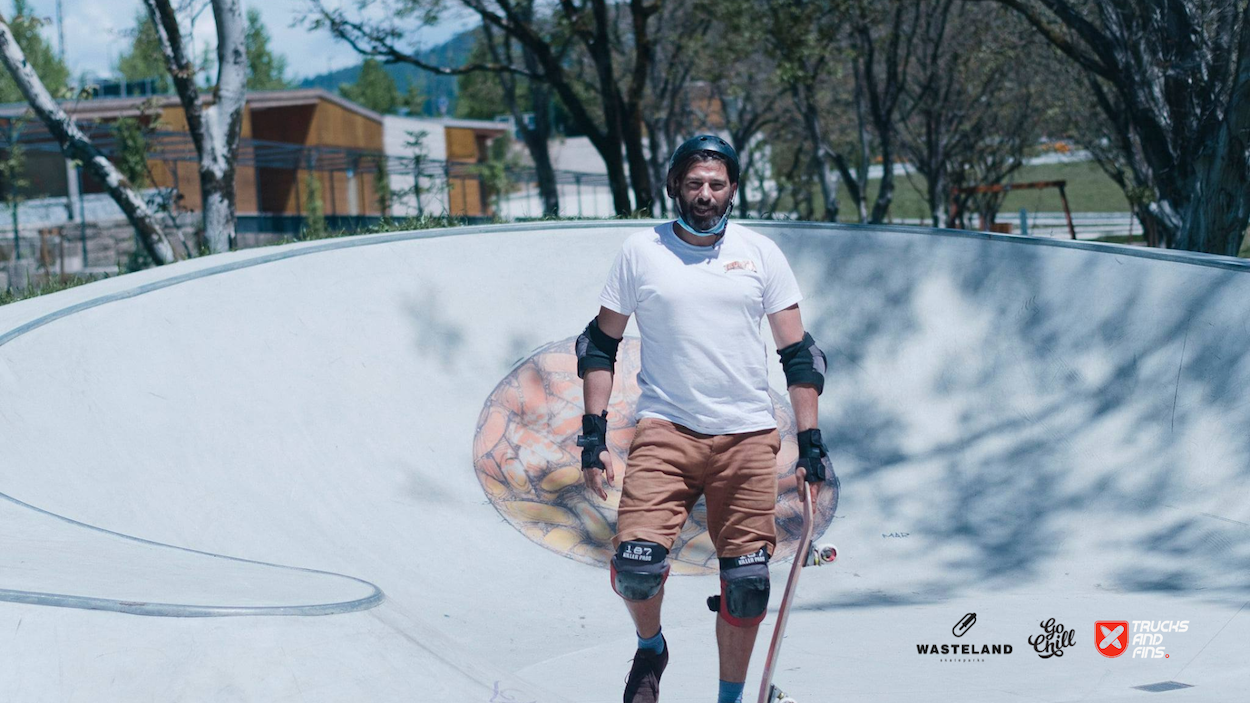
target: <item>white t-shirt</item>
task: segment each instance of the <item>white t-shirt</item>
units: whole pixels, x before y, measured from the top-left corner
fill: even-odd
[[[767,353],[760,326],[764,316],[784,309],[803,299],[787,259],[773,241],[763,235],[731,222],[720,240],[712,246],[693,246],[678,238],[671,222],[629,236],[619,252],[599,300],[604,307],[624,315],[636,314],[641,340],[638,416],[665,419],[706,434],[740,433],[777,427],[768,390]]]

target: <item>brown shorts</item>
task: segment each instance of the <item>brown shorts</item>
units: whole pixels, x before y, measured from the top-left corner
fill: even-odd
[[[719,558],[747,555],[765,546],[771,555],[776,543],[774,511],[777,499],[776,456],[781,445],[777,429],[722,435],[706,435],[666,420],[644,418],[639,421],[630,447],[622,488],[615,545],[628,540],[652,541],[671,549],[699,495],[706,497],[708,531]]]

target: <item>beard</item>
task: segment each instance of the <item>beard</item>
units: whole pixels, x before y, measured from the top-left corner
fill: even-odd
[[[717,207],[714,200],[687,200],[679,193],[676,198],[679,206],[679,212],[685,221],[701,232],[707,232],[719,224],[722,219],[732,206],[732,200],[726,200],[723,206]]]

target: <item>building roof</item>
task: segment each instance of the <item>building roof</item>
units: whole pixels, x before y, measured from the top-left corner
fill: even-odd
[[[423,122],[434,123],[450,128],[470,129],[475,131],[489,133],[496,136],[512,131],[511,123],[497,121],[439,117],[422,117],[418,116],[414,118]]]
[[[178,107],[182,104],[175,94],[152,96],[140,96],[117,98],[99,98],[87,100],[61,100],[58,104],[76,119],[108,119],[140,115],[145,104],[152,104],[159,108]],[[323,100],[334,104],[380,123],[384,120],[382,115],[328,91],[318,88],[302,88],[298,89],[259,91],[247,91],[247,106],[254,111],[300,105],[313,105]],[[28,112],[30,106],[25,102],[0,104],[0,119],[11,119],[19,117]],[[201,91],[202,102],[210,103],[212,95],[210,91]]]

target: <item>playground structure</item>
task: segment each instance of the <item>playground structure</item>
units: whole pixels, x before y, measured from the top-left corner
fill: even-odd
[[[1048,181],[984,185],[964,187],[952,187],[949,211],[949,218],[951,222],[955,221],[960,213],[957,204],[957,196],[993,193],[1005,193],[1017,190],[1036,190],[1052,188],[1057,188],[1059,193],[1069,233],[1070,239],[1076,240],[1077,236],[1070,208],[1066,194],[1067,180],[1052,180]],[[982,217],[981,225],[982,231],[991,231],[993,223],[987,218]]]

